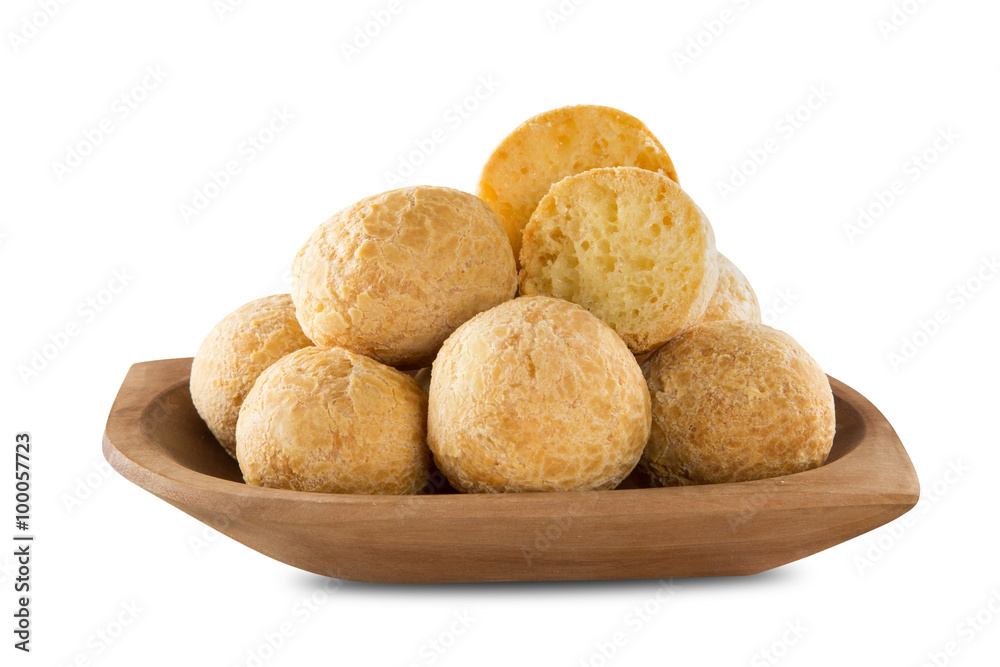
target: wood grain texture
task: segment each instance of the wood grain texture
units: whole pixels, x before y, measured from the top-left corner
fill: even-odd
[[[828,462],[820,468],[779,478],[740,483],[670,488],[621,488],[609,491],[475,495],[444,493],[416,496],[377,496],[318,494],[245,486],[237,465],[217,443],[192,406],[188,386],[191,358],[142,362],[131,367],[110,412],[103,443],[104,456],[121,475],[213,528],[272,558],[317,574],[357,581],[405,583],[618,579],[742,575],[758,573],[802,558],[857,536],[899,517],[916,504],[920,490],[913,466],[890,424],[872,404],[851,388],[831,378],[837,409],[837,436]]]

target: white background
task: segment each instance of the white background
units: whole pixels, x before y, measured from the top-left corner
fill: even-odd
[[[13,435],[27,429],[34,437],[33,653],[11,649],[12,549],[1,548],[3,664],[243,665],[285,621],[294,632],[263,664],[522,664],[772,664],[760,651],[773,650],[782,665],[923,664],[953,640],[958,655],[936,659],[958,665],[991,665],[1000,648],[1000,587],[994,472],[1000,464],[996,426],[1000,282],[984,264],[1000,250],[996,208],[1000,55],[996,35],[1000,6],[990,1],[908,3],[890,32],[893,1],[656,3],[595,0],[577,5],[542,2],[404,1],[387,26],[348,59],[343,49],[389,0],[349,3],[247,1],[220,16],[219,3],[69,2],[47,19],[33,0],[8,0],[0,14],[0,194],[3,355],[2,439],[8,443],[0,488],[2,515],[12,514]],[[474,189],[481,164],[502,136],[534,113],[575,102],[614,105],[645,120],[673,156],[681,182],[712,220],[720,247],[749,275],[770,321],[795,336],[825,369],[868,396],[894,424],[921,477],[923,500],[912,517],[778,570],[748,578],[676,581],[677,592],[638,628],[627,615],[656,597],[657,581],[501,585],[395,586],[343,583],[306,619],[292,610],[325,582],[241,547],[115,475],[102,473],[101,435],[108,410],[130,363],[191,355],[214,322],[249,299],[287,290],[289,260],[319,222],[362,196],[390,188],[386,176],[439,126],[447,139],[404,181]],[[230,159],[241,169],[199,214],[185,220],[181,211]],[[898,178],[903,192],[858,235],[846,230]],[[250,159],[243,143],[267,126],[276,108],[295,117]],[[32,356],[73,323],[79,332],[28,378]],[[59,167],[103,121],[112,130],[68,173]],[[133,603],[139,614],[109,645],[98,638]],[[128,283],[96,312],[85,302],[102,296],[118,270]],[[618,630],[628,640],[609,661],[594,652]],[[777,148],[760,167],[741,165],[770,139]],[[735,170],[753,171],[733,194],[719,193]],[[448,634],[456,613],[475,619],[452,643]],[[929,335],[917,334],[938,309],[946,320]],[[479,92],[464,117],[448,110]],[[438,655],[426,643],[440,639],[452,646]],[[911,160],[927,151],[933,163],[922,169]],[[920,345],[900,364],[905,339]],[[492,91],[476,87],[482,76],[497,83]],[[805,119],[789,132],[786,113]],[[983,609],[977,631],[965,620]]]

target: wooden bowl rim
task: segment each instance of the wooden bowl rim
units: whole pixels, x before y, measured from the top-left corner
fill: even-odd
[[[142,427],[145,414],[163,396],[188,383],[191,357],[141,362],[130,367],[109,415],[103,441],[103,452],[112,467],[130,481],[160,497],[187,505],[202,507],[228,500],[234,514],[254,513],[265,507],[286,510],[292,506],[301,511],[346,511],[356,517],[415,510],[444,517],[460,512],[463,516],[550,513],[554,504],[566,507],[580,505],[609,516],[632,507],[638,498],[653,511],[669,511],[669,504],[704,505],[706,513],[715,511],[714,502],[724,496],[753,496],[753,507],[802,507],[870,504],[874,494],[889,504],[915,505],[919,496],[919,482],[911,462],[896,433],[882,414],[863,395],[831,376],[830,381],[835,396],[854,411],[863,430],[856,446],[835,460],[808,471],[763,480],[709,485],[592,491],[491,494],[435,494],[407,496],[330,494],[255,487],[201,473],[179,464],[150,439]]]

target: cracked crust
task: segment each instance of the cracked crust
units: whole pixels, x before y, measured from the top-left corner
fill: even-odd
[[[651,351],[679,333],[699,322],[716,287],[719,269],[713,229],[701,210],[676,183],[657,173],[632,167],[595,169],[560,181],[545,195],[525,228],[521,253],[520,293],[554,296],[580,304],[613,328],[637,356]]]
[[[737,320],[761,323],[761,311],[757,297],[750,283],[740,269],[721,253],[717,253],[719,268],[719,277],[717,287],[703,315],[702,322],[706,322],[726,320]]]
[[[448,335],[471,316],[514,297],[517,288],[514,257],[498,219],[486,204],[473,195],[449,188],[422,186],[395,190],[368,197],[334,215],[317,229],[293,261],[293,294],[297,315],[305,333],[322,348],[339,346],[401,368],[419,368],[429,364]]]
[[[460,327],[446,342],[433,365],[430,384],[428,440],[438,466],[455,488],[471,492],[540,491],[610,489],[619,484],[636,465],[650,431],[650,400],[640,369],[632,354],[613,330],[582,308],[563,300],[544,297],[520,297],[479,315]]]
[[[599,167],[632,166],[654,171],[676,182],[677,175],[669,155],[647,126],[635,117],[614,108],[596,105],[576,105],[546,111],[523,122],[495,148],[483,168],[476,193],[494,209],[506,229],[515,257],[519,257],[523,230],[535,208],[552,185],[566,177]]]
[[[669,486],[747,481],[784,475],[815,468],[824,463],[832,445],[835,428],[834,400],[828,379],[819,366],[792,337],[762,324],[737,321],[719,321],[698,325],[664,345],[646,361],[644,372],[652,399],[652,431],[639,467],[658,485]]]
[[[237,429],[237,456],[245,481],[251,485],[315,492],[368,494],[411,494],[420,492],[430,480],[431,458],[425,442],[427,395],[410,376],[370,359],[339,348],[323,349],[312,347],[294,352],[264,371],[241,407]]]
[[[313,344],[303,332],[295,316],[295,311],[290,295],[282,294],[263,298],[247,303],[225,317],[210,332],[199,347],[192,364],[190,382],[190,389],[192,400],[199,414],[220,443],[232,457],[236,457],[236,424],[240,407],[259,375],[276,361],[290,353]]]

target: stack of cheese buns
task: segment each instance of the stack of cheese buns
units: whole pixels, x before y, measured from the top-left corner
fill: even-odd
[[[247,484],[315,492],[407,495],[452,489],[464,492],[575,491],[613,489],[625,482],[664,486],[747,481],[795,473],[822,465],[831,449],[835,428],[834,403],[829,381],[818,365],[789,335],[763,325],[756,296],[745,275],[717,250],[711,222],[681,187],[670,156],[645,124],[620,110],[583,104],[545,112],[524,122],[502,141],[486,161],[475,195],[445,187],[413,186],[368,197],[344,209],[319,226],[293,260],[293,293],[258,299],[229,314],[205,338],[192,364],[191,395],[196,408],[223,447],[237,458]]]

